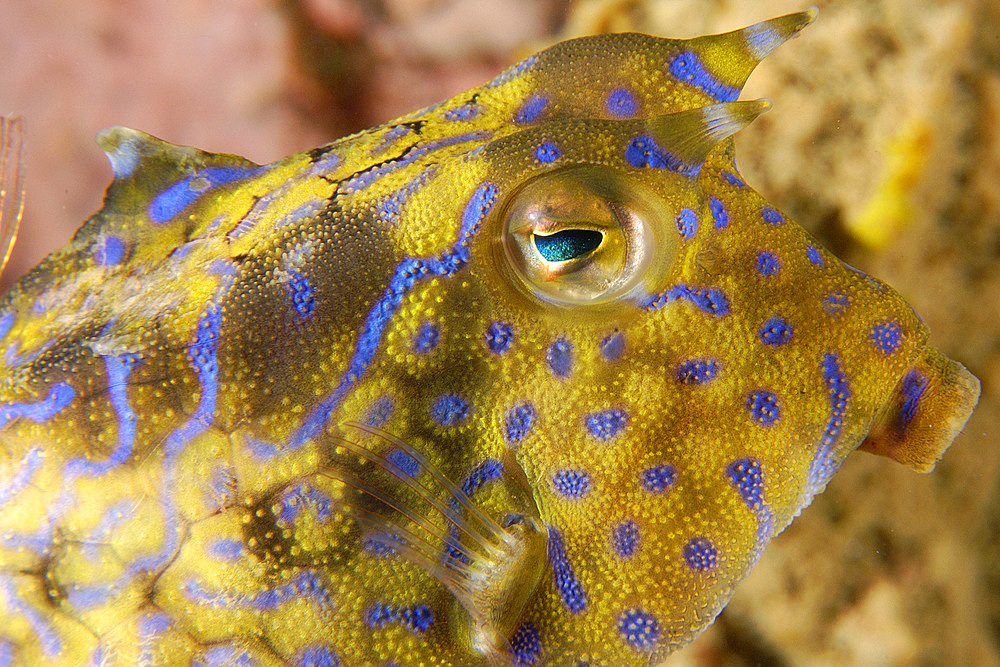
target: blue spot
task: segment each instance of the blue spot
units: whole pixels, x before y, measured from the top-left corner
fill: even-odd
[[[422,634],[428,631],[433,623],[433,613],[427,605],[393,605],[377,602],[367,609],[365,616],[365,623],[370,628],[383,628],[391,624],[399,624],[412,632]]]
[[[335,653],[328,646],[322,645],[308,647],[302,650],[296,655],[294,663],[295,667],[340,667],[340,662]]]
[[[556,145],[549,141],[544,141],[535,149],[535,156],[538,162],[544,164],[549,164],[553,162],[561,156],[561,151]]]
[[[155,223],[163,223],[173,218],[208,191],[220,185],[246,178],[250,178],[260,171],[260,168],[222,167],[209,167],[185,178],[169,187],[154,198],[149,207],[149,217]]]
[[[761,251],[757,254],[755,270],[763,276],[768,277],[773,276],[779,273],[781,266],[779,258],[771,252],[765,251]]]
[[[373,401],[366,412],[363,422],[367,425],[379,428],[385,425],[389,419],[394,408],[394,402],[390,396],[381,396]]]
[[[530,431],[534,423],[536,415],[535,409],[531,403],[525,402],[517,405],[511,409],[506,418],[505,423],[505,433],[507,442],[511,444],[517,443],[525,437]]]
[[[53,385],[44,399],[35,403],[22,403],[18,402],[0,405],[0,428],[16,418],[25,417],[36,423],[45,423],[68,406],[75,397],[76,392],[70,385],[64,382],[60,382]]]
[[[649,168],[666,169],[690,177],[696,176],[700,171],[701,165],[689,165],[657,144],[654,138],[649,135],[639,135],[631,140],[625,149],[625,159],[628,164],[637,168]]]
[[[446,110],[443,115],[444,119],[449,121],[466,120],[476,117],[481,111],[480,105],[473,103],[468,103]]]
[[[900,392],[903,398],[898,417],[898,428],[905,429],[914,419],[925,392],[929,385],[929,379],[922,373],[916,370],[912,370],[904,377]]]
[[[707,538],[699,536],[691,539],[682,549],[682,555],[688,567],[695,571],[704,571],[712,569],[716,567],[718,563],[718,553],[717,549]]]
[[[125,245],[121,238],[109,235],[103,238],[94,250],[93,254],[95,261],[98,265],[106,266],[115,265],[119,263],[123,260],[125,252]]]
[[[777,226],[785,223],[785,219],[782,214],[772,207],[767,206],[762,209],[761,214],[765,223]]]
[[[486,484],[500,478],[503,473],[503,465],[499,460],[492,458],[487,458],[475,466],[463,482],[461,489],[467,496],[471,497]]]
[[[549,526],[548,545],[548,558],[554,577],[555,586],[563,602],[569,611],[573,613],[579,613],[585,610],[587,606],[587,597],[578,580],[565,552],[565,547],[561,534],[555,529]]]
[[[641,471],[639,475],[640,486],[647,491],[655,494],[659,494],[663,493],[673,486],[676,480],[677,474],[676,470],[673,466],[666,464],[662,464],[652,466]]]
[[[564,378],[568,377],[572,371],[573,353],[573,347],[565,338],[557,338],[549,347],[546,354],[546,361],[550,369],[556,376]]]
[[[716,377],[720,368],[719,362],[713,359],[693,359],[681,363],[676,370],[676,378],[679,383],[687,385],[695,385],[707,383]]]
[[[414,351],[419,354],[425,354],[433,350],[438,345],[440,336],[440,328],[435,324],[428,322],[424,322],[420,326],[414,336],[413,343]]]
[[[516,113],[514,117],[514,122],[518,124],[524,124],[531,123],[537,120],[544,111],[548,103],[548,97],[541,95],[536,95],[529,98]]]
[[[898,323],[890,320],[878,323],[874,326],[870,335],[870,341],[876,349],[886,355],[891,354],[896,351],[901,343],[902,335],[902,330]]]
[[[511,325],[502,321],[495,321],[490,324],[485,335],[486,344],[492,353],[501,354],[507,351],[513,341],[514,337],[513,329]]]
[[[609,113],[618,118],[630,118],[634,116],[638,109],[638,102],[635,96],[631,92],[624,88],[616,88],[611,91],[608,96],[606,102],[606,107]]]
[[[592,436],[602,441],[608,441],[618,436],[624,429],[628,422],[628,415],[624,410],[616,408],[588,414],[585,419],[585,426]]]
[[[763,505],[764,484],[761,463],[755,459],[746,458],[733,461],[726,469],[726,473],[742,500],[752,509],[760,509]]]
[[[443,426],[452,426],[457,424],[464,420],[468,415],[470,407],[466,400],[453,394],[446,394],[439,397],[434,403],[431,408],[431,416],[437,423]]]
[[[821,267],[825,267],[825,261],[819,250],[815,246],[809,245],[806,250],[806,254],[809,261],[814,265]]]
[[[774,393],[762,390],[756,390],[750,394],[745,404],[745,408],[749,412],[756,423],[762,426],[769,427],[779,420],[780,416],[780,409],[777,397]]]
[[[622,558],[630,558],[637,552],[640,541],[640,532],[638,524],[634,521],[630,520],[625,520],[615,526],[612,530],[612,536],[611,540],[613,549],[618,556]]]
[[[668,303],[679,299],[688,301],[704,312],[716,316],[724,316],[730,313],[730,305],[726,296],[719,290],[715,288],[693,288],[687,285],[678,284],[659,294],[652,296],[643,307],[651,311],[661,308]]]
[[[420,465],[412,456],[403,450],[394,448],[386,455],[386,459],[398,468],[403,473],[411,478],[416,476],[420,470]]]
[[[723,179],[731,185],[740,188],[747,188],[746,183],[738,176],[732,173],[727,171],[723,171],[722,174]]]
[[[660,632],[659,622],[656,616],[640,609],[626,609],[619,618],[618,630],[628,644],[641,651],[653,651],[656,647]]]
[[[348,366],[333,391],[320,402],[288,440],[288,449],[296,450],[322,430],[337,406],[367,369],[381,346],[382,335],[403,300],[405,294],[421,279],[432,276],[451,276],[465,266],[471,257],[470,244],[482,222],[497,200],[498,189],[495,184],[484,182],[479,185],[470,198],[462,214],[458,240],[451,248],[435,258],[405,258],[399,263],[383,295],[371,309],[360,332],[354,353]]]
[[[553,486],[558,493],[566,497],[575,499],[583,497],[590,490],[591,476],[589,473],[583,471],[570,469],[560,469],[553,475],[552,480]]]
[[[538,661],[541,653],[541,644],[539,632],[531,622],[524,622],[517,629],[510,638],[510,644],[516,667],[535,665]]]
[[[625,338],[623,332],[617,332],[604,338],[600,343],[600,352],[607,362],[613,362],[621,358],[625,348]]]
[[[691,51],[684,51],[676,55],[669,65],[669,71],[677,80],[691,85],[701,90],[718,102],[728,102],[736,100],[740,94],[740,89],[722,83],[708,72],[697,54]]]
[[[714,225],[716,229],[723,229],[728,227],[730,219],[728,211],[725,206],[720,200],[713,196],[710,199],[710,208],[714,221]]]
[[[761,340],[764,344],[774,347],[784,345],[790,342],[793,338],[794,334],[793,329],[789,323],[784,319],[778,316],[773,316],[765,321],[758,333]]]
[[[226,562],[233,562],[239,559],[244,553],[244,544],[237,540],[221,538],[209,542],[206,547],[206,552],[214,559]]]
[[[838,290],[832,292],[825,296],[822,305],[823,310],[832,317],[837,318],[846,311],[849,306],[849,296],[845,293]]]
[[[312,312],[315,304],[314,299],[314,291],[307,277],[297,271],[293,270],[289,272],[290,279],[287,284],[288,289],[293,302],[293,306],[301,317],[308,317]]]
[[[675,220],[676,225],[679,232],[684,239],[691,239],[696,235],[698,227],[698,222],[696,214],[689,208],[684,208]]]

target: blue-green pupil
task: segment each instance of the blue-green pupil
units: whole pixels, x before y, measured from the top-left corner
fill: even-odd
[[[584,255],[596,249],[601,243],[603,236],[599,231],[579,229],[568,229],[549,235],[542,236],[537,234],[533,235],[535,246],[544,259],[550,262],[559,262],[571,260]]]

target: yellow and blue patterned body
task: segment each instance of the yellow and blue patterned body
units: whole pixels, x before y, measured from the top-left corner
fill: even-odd
[[[396,121],[266,166],[177,146],[115,127],[98,137],[116,173],[103,208],[61,249],[24,277],[0,304],[0,664],[646,665],[688,641],[713,620],[769,541],[823,488],[849,452],[862,447],[926,471],[966,421],[979,395],[978,380],[928,345],[926,326],[896,292],[840,262],[745,184],[735,169],[731,136],[768,106],[735,100],[754,65],[813,18],[804,12],[731,33],[683,41],[626,33],[558,43],[475,90]]]

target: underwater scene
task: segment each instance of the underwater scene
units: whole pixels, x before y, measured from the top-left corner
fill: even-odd
[[[0,253],[21,219],[0,285],[0,664],[407,665],[1000,665],[1000,6],[990,0],[831,0],[810,6],[781,0],[250,0],[6,3],[0,13]]]

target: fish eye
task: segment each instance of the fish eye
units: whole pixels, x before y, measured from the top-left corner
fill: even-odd
[[[649,275],[651,265],[670,266],[676,253],[676,239],[659,231],[668,228],[663,225],[665,206],[644,186],[611,169],[594,166],[578,166],[546,173],[528,182],[509,201],[504,214],[503,244],[507,262],[521,287],[542,300],[567,305],[604,303],[631,294]]]
[[[537,252],[547,261],[552,262],[566,261],[587,255],[599,247],[604,237],[603,232],[586,229],[566,229],[551,234],[533,233],[533,238]]]

